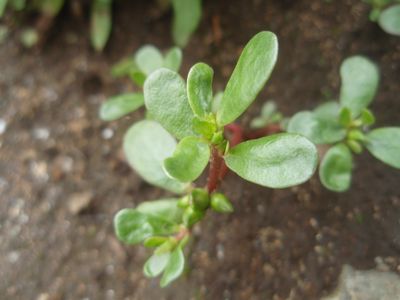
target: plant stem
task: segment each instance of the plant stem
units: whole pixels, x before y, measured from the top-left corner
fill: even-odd
[[[276,123],[271,123],[273,124],[269,124],[262,128],[250,131],[245,133],[244,136],[244,140],[248,140],[260,138],[266,136],[277,133],[282,132],[282,128],[281,128],[280,124]]]
[[[214,146],[212,146],[212,151],[211,155],[209,173],[207,181],[207,189],[209,194],[210,194],[214,191],[215,191],[219,183],[220,179],[221,168],[224,163],[222,156],[219,150]]]

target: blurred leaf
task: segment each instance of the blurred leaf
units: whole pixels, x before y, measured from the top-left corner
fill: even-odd
[[[168,262],[165,268],[164,273],[160,282],[161,287],[165,287],[180,276],[182,273],[184,269],[185,258],[181,247],[177,247],[171,254]]]
[[[400,127],[383,127],[385,128],[380,128],[370,131],[367,135],[367,141],[365,145],[369,151],[374,157],[391,166],[400,169]]]
[[[172,32],[173,38],[175,42],[178,46],[182,47],[186,46],[191,35],[196,29],[199,23],[201,16],[201,0],[172,0],[172,6],[174,11],[174,15]]]
[[[166,253],[152,255],[146,262],[144,266],[143,271],[146,277],[152,278],[157,276],[163,272],[170,258],[171,254],[170,252],[166,252]]]
[[[354,117],[358,116],[364,108],[368,107],[368,106],[374,98],[377,90],[379,79],[379,75],[377,67],[367,58],[360,56],[353,56],[346,59],[342,64],[340,70],[341,79],[340,102],[342,106],[350,109]]]
[[[155,120],[156,120],[167,130],[172,134],[179,139],[189,136],[195,135],[192,128],[192,121],[194,116],[188,102],[185,83],[185,82],[176,72],[163,68],[152,73],[147,79],[144,86],[145,105],[147,109]]]
[[[164,165],[165,169],[170,176],[179,180],[182,182],[191,182],[199,177],[208,163],[210,155],[210,146],[202,139],[197,137],[191,136],[182,139],[177,146],[172,156],[168,158],[164,161]]]
[[[270,75],[276,63],[278,52],[278,44],[276,35],[271,32],[264,31],[257,34],[247,43],[229,80],[223,95],[222,101],[217,113],[217,122],[219,126],[223,126],[232,122],[242,114],[255,99],[257,95],[264,86]]]
[[[375,122],[375,117],[371,110],[365,109],[361,112],[361,120],[363,124],[369,126],[369,125],[373,125]]]
[[[212,86],[213,76],[213,69],[206,64],[202,63],[196,63],[190,70],[188,75],[187,84],[187,90],[189,103],[194,114],[199,117],[205,117],[211,112],[211,108],[213,96]]]
[[[181,49],[177,47],[173,47],[165,54],[163,66],[164,67],[173,71],[178,72],[180,68],[182,60],[182,53]]]
[[[382,11],[380,15],[379,16],[378,22],[382,29],[386,32],[390,34],[400,36],[400,4],[398,4],[390,7]]]
[[[45,15],[53,17],[58,15],[62,8],[65,2],[65,0],[39,0],[38,2],[40,11]],[[19,2],[18,4],[19,8],[17,9],[23,9],[25,6],[25,1],[12,1],[15,3]]]
[[[111,0],[94,0],[92,7],[91,14],[91,20],[90,33],[91,41],[92,45],[96,51],[102,51],[104,48],[109,38],[111,31],[112,27],[111,6]]]
[[[121,94],[110,98],[105,102],[101,105],[100,112],[100,118],[105,121],[113,121],[134,111],[140,107],[144,104],[144,99],[143,94],[139,93],[129,93],[127,94]]]
[[[320,179],[322,183],[327,189],[338,192],[342,192],[347,190],[350,186],[351,182],[351,173],[353,166],[352,154],[347,146],[342,143],[336,145],[329,149],[323,158],[320,166],[319,173]]]
[[[134,72],[138,72],[138,68],[133,58],[131,56],[120,61],[112,66],[111,72],[112,76],[117,77],[127,76]]]
[[[338,102],[336,101],[329,101],[320,105],[316,108],[313,111],[314,116],[318,118],[325,119],[335,119],[338,117],[340,110],[340,106]]]
[[[123,209],[117,213],[114,219],[114,226],[117,237],[122,241],[128,244],[136,244],[141,242],[145,239],[153,235],[154,231],[153,227],[148,221],[147,216],[133,209]]]
[[[339,117],[339,121],[341,125],[345,127],[349,125],[350,124],[352,120],[351,111],[347,107],[343,107],[340,112]]]
[[[145,247],[152,248],[157,247],[163,244],[168,238],[169,237],[159,236],[154,236],[147,238],[143,243]]]
[[[155,47],[151,45],[145,45],[138,50],[135,55],[135,62],[138,67],[144,74],[148,76],[153,72],[163,66],[164,60],[160,51]]]
[[[183,224],[188,228],[190,228],[195,224],[201,220],[202,220],[205,214],[204,210],[200,210],[194,207],[190,206],[185,209],[183,216]]]
[[[0,0],[0,18],[3,16],[5,9],[7,5],[7,0]]]
[[[225,157],[225,161],[228,167],[240,176],[247,180],[267,187],[276,188],[284,188],[302,183],[309,179],[313,174],[316,168],[318,157],[316,147],[308,139],[296,134],[282,133],[244,142],[231,149]]]
[[[223,91],[218,91],[214,96],[212,103],[212,111],[215,115],[216,114],[219,108],[222,101],[223,95]]]
[[[182,219],[183,210],[178,206],[178,199],[174,198],[169,198],[165,199],[161,199],[159,200],[142,202],[141,204],[136,207],[136,210],[142,213],[150,216],[154,216],[159,218],[164,219],[169,222],[178,224],[181,223]]]
[[[129,163],[139,174],[143,179],[152,184],[176,193],[181,193],[186,189],[187,185],[168,177],[163,169],[163,162],[166,158],[171,156],[176,147],[176,141],[161,125],[156,122],[148,120],[144,120],[135,124],[129,129],[125,135],[123,148],[127,159]]]
[[[23,31],[20,38],[22,45],[27,48],[31,48],[38,44],[39,39],[39,35],[36,29],[33,28],[29,28],[24,30]]]

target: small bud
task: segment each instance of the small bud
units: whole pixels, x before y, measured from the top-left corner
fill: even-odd
[[[161,254],[169,252],[175,248],[177,244],[177,240],[174,238],[170,237],[162,244],[159,247],[155,249],[154,254]]]
[[[189,206],[191,201],[191,197],[188,195],[185,196],[178,200],[177,206],[184,209],[188,207]]]
[[[344,107],[340,112],[339,116],[339,120],[340,124],[346,127],[347,126],[351,123],[351,111],[346,107]]]
[[[373,113],[369,110],[368,109],[364,109],[361,113],[361,120],[363,124],[369,126],[369,125],[373,125],[375,122],[375,117]]]
[[[347,144],[348,146],[354,153],[359,154],[361,153],[363,149],[362,145],[358,142],[354,140],[347,140]]]
[[[204,210],[207,209],[210,203],[210,200],[208,192],[205,189],[197,188],[192,191],[192,195],[193,203],[196,209],[200,210]]]
[[[211,143],[214,144],[219,144],[224,140],[224,136],[222,131],[219,131],[214,133],[211,139]]]
[[[192,207],[188,207],[184,212],[183,217],[183,222],[186,227],[189,228],[191,227],[198,222],[204,217],[204,212],[196,209]]]
[[[143,244],[145,247],[152,248],[157,247],[163,244],[168,238],[166,237],[157,236],[153,236],[146,239]]]
[[[234,211],[233,205],[231,203],[226,196],[220,193],[215,193],[211,195],[211,208],[215,211],[221,213],[230,213]]]
[[[348,134],[348,139],[360,141],[365,141],[366,138],[365,137],[364,133],[362,131],[355,129],[354,130],[350,130]]]

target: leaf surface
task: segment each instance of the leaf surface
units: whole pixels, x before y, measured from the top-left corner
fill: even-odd
[[[101,105],[100,112],[100,119],[107,121],[112,121],[124,116],[134,111],[143,105],[144,105],[144,99],[143,94],[139,93],[129,93],[127,94],[123,94],[111,97],[105,102]]]
[[[181,247],[177,247],[171,254],[168,262],[165,268],[164,273],[160,282],[161,287],[164,287],[168,285],[173,281],[179,277],[182,273],[184,269],[185,258],[182,250]]]
[[[394,5],[382,11],[380,15],[379,16],[378,22],[382,29],[386,32],[390,34],[400,36],[400,4],[396,5]]]
[[[365,145],[369,151],[374,157],[391,166],[395,168],[400,169],[400,127],[385,127],[372,130],[367,135],[367,141]]]

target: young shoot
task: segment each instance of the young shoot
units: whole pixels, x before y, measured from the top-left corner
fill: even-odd
[[[372,6],[372,9],[369,16],[370,20],[379,24],[379,25],[386,33],[398,36],[400,36],[400,0],[363,0]]]
[[[400,127],[384,127],[371,130],[370,128],[375,122],[375,115],[367,108],[375,97],[379,80],[379,73],[377,68],[370,60],[361,56],[352,56],[343,62],[340,69],[341,83],[339,102],[333,101],[324,103],[312,111],[303,111],[296,114],[290,119],[287,130],[293,133],[299,133],[307,137],[316,144],[325,144],[331,146],[322,159],[319,170],[320,179],[323,185],[330,190],[338,192],[346,191],[351,185],[351,175],[353,167],[353,154],[359,154],[365,148],[376,158],[395,168],[400,168]]]
[[[308,180],[315,171],[318,159],[316,147],[307,138],[295,133],[280,133],[245,141],[238,139],[234,142],[229,137],[228,133],[232,123],[242,115],[253,102],[268,80],[277,60],[278,50],[277,37],[271,32],[263,31],[254,36],[243,49],[242,53],[221,97],[213,94],[213,69],[205,63],[197,63],[190,69],[186,82],[174,70],[162,68],[151,73],[144,83],[144,102],[147,110],[151,116],[151,120],[143,120],[135,124],[129,129],[124,138],[124,151],[130,165],[147,182],[176,194],[175,198],[143,202],[135,208],[125,209],[116,214],[114,222],[116,234],[121,241],[130,244],[142,243],[146,246],[154,249],[153,254],[145,264],[143,273],[149,277],[155,277],[162,274],[160,286],[166,286],[181,275],[184,269],[185,258],[183,251],[191,235],[192,228],[203,219],[210,210],[219,213],[232,213],[233,205],[224,194],[217,189],[228,168],[245,180],[270,188],[284,188],[300,184]],[[207,184],[204,188],[197,186],[194,182],[203,172],[209,164]],[[219,98],[217,106],[212,102]]]

